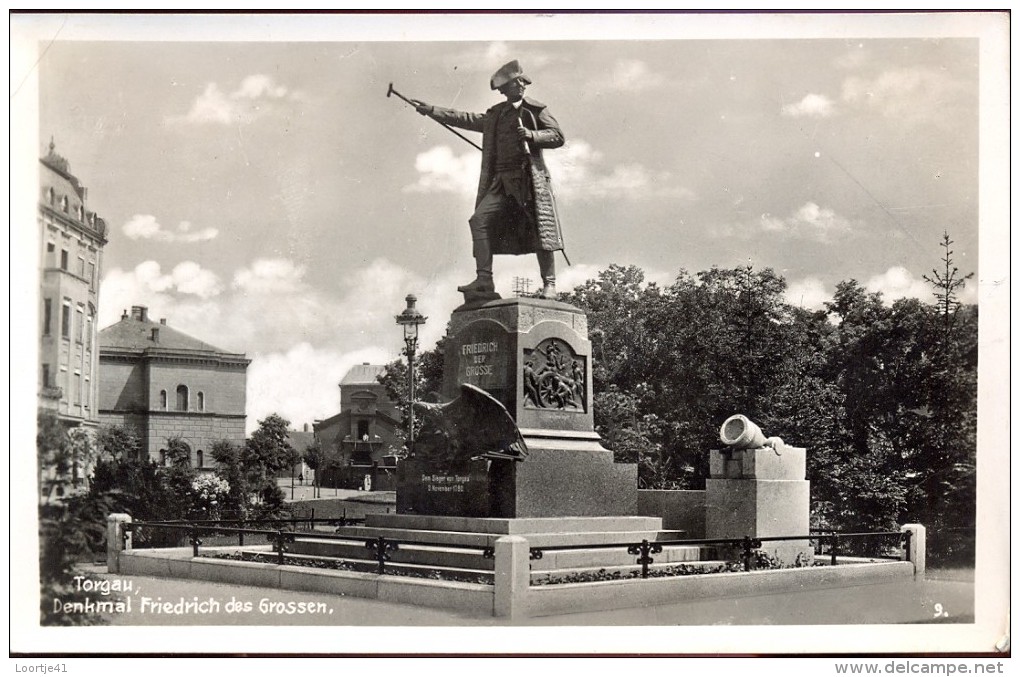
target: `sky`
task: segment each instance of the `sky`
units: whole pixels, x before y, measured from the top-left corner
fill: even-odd
[[[685,17],[659,17],[627,40],[599,39],[623,29],[621,16],[570,40],[541,27],[504,34],[479,17],[435,35],[406,29],[374,31],[372,23],[336,25],[335,40],[318,25],[311,41],[266,15],[249,41],[225,41],[193,18],[108,19],[78,32],[57,26],[38,46],[38,156],[52,140],[90,193],[88,203],[110,226],[100,290],[100,327],[110,326],[134,304],[204,342],[248,355],[248,429],[274,411],[298,426],[339,413],[339,381],[353,364],[394,360],[404,344],[394,318],[411,292],[429,320],[422,330],[422,347],[432,348],[461,298],[455,288],[473,278],[469,228],[481,153],[395,97],[386,97],[389,84],[406,96],[477,113],[502,100],[487,84],[491,73],[517,58],[533,83],[526,94],[546,104],[567,137],[563,148],[546,151],[571,266],[557,256],[561,291],[588,280],[610,264],[638,265],[650,281],[668,285],[678,272],[747,265],[773,269],[786,278],[790,303],[820,309],[840,281],[854,279],[891,301],[907,296],[933,299],[923,277],[939,264],[943,231],[951,235],[955,262],[963,273],[976,272],[962,299],[977,303],[979,280],[979,40],[955,35],[948,15],[940,26],[901,24],[889,39],[871,23],[855,34],[834,15],[805,34],[780,20],[755,33],[680,29]],[[496,257],[496,287],[509,296],[514,275],[539,280],[535,256]],[[714,17],[708,27],[726,29],[727,17]],[[125,24],[144,39],[123,39]]]

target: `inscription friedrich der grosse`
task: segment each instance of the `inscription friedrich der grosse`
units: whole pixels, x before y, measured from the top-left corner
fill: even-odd
[[[493,376],[493,366],[487,363],[487,359],[489,355],[499,352],[499,344],[495,341],[466,344],[461,347],[461,356],[470,356],[470,360],[465,369],[465,373],[467,377],[478,376]]]

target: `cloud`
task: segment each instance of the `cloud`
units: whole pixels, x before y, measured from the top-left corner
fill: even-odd
[[[869,291],[881,293],[885,303],[890,304],[896,300],[904,298],[917,298],[927,303],[933,301],[932,289],[923,279],[915,278],[912,273],[902,266],[895,266],[889,268],[886,272],[873,276],[864,285]]]
[[[202,93],[194,100],[188,113],[183,116],[174,116],[168,119],[173,122],[185,122],[197,124],[219,124],[248,123],[270,110],[275,102],[296,99],[296,95],[283,86],[276,83],[270,75],[254,74],[243,79],[236,89],[228,93],[224,92],[216,82],[209,82]]]
[[[643,199],[651,197],[669,197],[691,200],[695,198],[694,192],[679,183],[671,173],[664,171],[656,171],[636,163],[631,163],[609,166],[601,152],[595,149],[586,141],[579,139],[567,143],[562,149],[546,154],[546,160],[549,167],[557,197],[582,199],[586,198]]]
[[[119,320],[121,312],[135,305],[148,305],[152,311],[152,317],[177,306],[181,299],[187,299],[194,304],[218,296],[224,288],[216,274],[203,268],[197,263],[186,261],[175,266],[169,274],[163,273],[158,262],[150,260],[137,265],[133,270],[113,269],[106,273],[101,283],[100,326],[105,327]]]
[[[306,423],[310,425],[316,420],[330,417],[340,412],[339,382],[351,367],[363,363],[384,364],[393,359],[383,349],[369,347],[346,352],[313,346],[305,341],[284,351],[253,355],[247,373],[247,413],[246,428],[249,433],[257,429],[258,421],[275,412],[291,422],[292,428],[299,429]]]
[[[564,147],[544,154],[552,176],[554,193],[560,199],[583,198],[642,199],[650,197],[669,197],[693,200],[695,196],[691,190],[679,184],[671,172],[655,171],[636,163],[631,163],[609,166],[604,160],[604,156],[584,140],[568,141]],[[417,181],[402,188],[405,193],[455,193],[473,197],[476,193],[480,168],[480,155],[475,151],[456,156],[448,146],[438,146],[416,156],[415,167],[419,174]]]
[[[785,302],[791,305],[812,310],[819,310],[824,308],[824,302],[831,300],[832,295],[828,292],[820,279],[816,277],[809,277],[789,283],[784,296]]]
[[[415,169],[420,174],[416,183],[403,187],[403,192],[420,193],[432,193],[441,192],[460,193],[473,196],[477,191],[480,169],[480,154],[474,151],[456,156],[448,146],[437,146],[417,155],[415,162]]]
[[[135,240],[144,239],[150,239],[162,242],[177,243],[191,243],[208,241],[216,238],[219,233],[218,229],[209,227],[196,231],[192,231],[192,223],[183,220],[175,230],[166,230],[158,222],[155,216],[144,214],[135,214],[122,228],[123,232],[131,239]]]
[[[236,271],[233,278],[233,287],[245,293],[268,294],[301,292],[304,286],[303,278],[306,271],[305,267],[296,264],[288,259],[257,259],[248,267]]]
[[[826,96],[818,94],[809,94],[797,103],[784,105],[781,111],[782,115],[790,117],[827,117],[833,114],[834,110],[833,102]]]
[[[939,119],[941,110],[948,104],[955,101],[960,94],[961,85],[942,72],[931,68],[903,68],[888,70],[873,78],[851,77],[844,80],[842,87],[842,99],[849,104],[875,111],[887,117],[913,119],[926,118]]]
[[[661,86],[666,80],[661,74],[651,71],[646,62],[639,60],[618,60],[615,64],[608,80],[609,87],[622,91],[636,91],[645,90]]]
[[[826,242],[837,234],[851,231],[851,225],[848,220],[838,215],[831,209],[821,207],[813,202],[807,202],[788,218],[779,218],[767,213],[762,215],[760,220],[762,229],[767,232],[778,233],[786,233],[792,236]]]

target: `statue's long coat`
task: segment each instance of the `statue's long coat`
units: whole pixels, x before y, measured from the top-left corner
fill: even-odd
[[[528,164],[523,170],[527,172],[531,189],[526,211],[527,217],[506,222],[500,232],[489,239],[493,254],[516,254],[533,253],[539,250],[554,251],[563,249],[564,245],[549,174],[541,149],[562,147],[565,140],[557,122],[542,103],[525,96],[521,108],[522,124],[534,132],[534,139],[528,144],[530,152]],[[430,117],[451,126],[481,132],[483,136],[482,163],[476,201],[476,207],[488,190],[494,178],[496,154],[496,124],[501,112],[512,105],[505,100],[481,114],[469,113],[434,106]]]

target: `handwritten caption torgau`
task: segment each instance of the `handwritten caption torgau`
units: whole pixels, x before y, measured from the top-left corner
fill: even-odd
[[[333,610],[326,602],[280,601],[263,598],[256,600],[240,599],[232,595],[229,599],[212,596],[204,597],[194,596],[190,598],[182,597],[165,599],[160,596],[143,596],[132,580],[116,578],[106,579],[95,579],[77,575],[73,580],[72,590],[85,596],[71,600],[53,599],[53,609],[54,613],[79,614],[126,614],[139,613],[149,615],[198,615],[244,613],[256,613],[267,615],[333,614]]]

